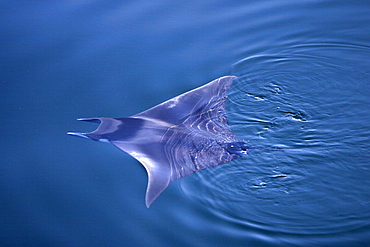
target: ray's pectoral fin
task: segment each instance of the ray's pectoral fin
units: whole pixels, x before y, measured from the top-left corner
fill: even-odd
[[[172,167],[165,152],[166,140],[167,139],[161,140],[163,136],[166,132],[168,127],[165,123],[137,118],[86,118],[78,120],[99,123],[100,123],[98,127],[95,131],[87,133],[78,133],[70,132],[67,134],[97,141],[106,142],[110,142],[121,150],[127,153],[139,161],[146,169],[148,176],[148,184],[146,194],[146,206],[149,207],[154,200],[161,194],[174,179],[172,179],[173,173],[171,169]]]
[[[148,176],[148,185],[146,193],[146,206],[149,207],[154,200],[165,190],[170,183],[177,179],[209,167],[213,167],[239,157],[246,153],[248,147],[242,142],[238,142],[228,125],[225,107],[226,94],[236,76],[226,76],[217,79],[207,84],[171,99],[145,111],[128,118],[86,118],[78,120],[100,123],[99,127],[94,131],[89,133],[81,133],[69,132],[70,135],[101,141],[109,142],[138,160],[146,169]]]
[[[145,168],[147,172],[148,176],[148,182],[146,194],[146,206],[149,207],[153,202],[167,187],[172,181],[172,175],[171,166],[165,154],[163,149],[163,145],[159,142],[155,144],[139,145],[128,144],[123,141],[112,141],[110,142],[123,151],[129,154],[140,162]]]
[[[133,116],[133,117],[150,118],[158,119],[172,124],[178,124],[182,123],[181,121],[192,115],[196,115],[202,119],[224,114],[224,98],[228,90],[231,86],[233,80],[237,78],[236,76],[224,76],[208,83],[202,86],[180,95],[164,102],[147,110]],[[206,114],[210,110],[215,108],[220,112],[213,114]],[[203,113],[205,113],[203,117]]]

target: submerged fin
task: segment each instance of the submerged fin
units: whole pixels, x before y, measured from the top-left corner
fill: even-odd
[[[123,141],[112,141],[111,143],[132,156],[138,160],[145,168],[147,172],[148,176],[148,183],[146,193],[146,206],[149,207],[152,203],[167,187],[171,182],[171,173],[172,171],[171,166],[165,156],[163,144],[157,145],[140,145],[132,147],[130,144]]]

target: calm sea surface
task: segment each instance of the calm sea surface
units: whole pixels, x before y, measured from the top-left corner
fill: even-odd
[[[79,0],[39,1],[3,0],[0,4],[1,155],[0,176],[0,246],[370,246],[370,1],[150,1]],[[147,179],[146,171],[136,160],[109,144],[68,137],[66,131],[91,131],[96,125],[75,121],[79,117],[127,117],[224,75],[239,76],[228,93],[227,110],[230,126],[239,138],[260,149],[254,149],[245,157],[177,180],[147,209],[144,201]]]

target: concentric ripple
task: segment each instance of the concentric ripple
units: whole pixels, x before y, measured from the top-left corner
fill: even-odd
[[[286,238],[304,235],[318,238],[322,236],[335,238],[346,232],[360,232],[370,226],[370,196],[368,192],[370,171],[369,165],[370,135],[370,121],[366,121],[370,99],[370,85],[363,82],[365,78],[370,78],[370,68],[366,66],[370,51],[368,47],[346,44],[309,44],[292,46],[282,50],[273,50],[242,59],[234,65],[233,73],[241,79],[230,89],[227,109],[230,125],[240,140],[247,141],[251,145],[262,149],[252,149],[246,157],[196,174],[178,183],[184,194],[196,203],[202,204],[218,217],[259,234],[282,234]],[[356,63],[352,62],[350,57],[356,57]],[[285,151],[274,152],[274,148]]]

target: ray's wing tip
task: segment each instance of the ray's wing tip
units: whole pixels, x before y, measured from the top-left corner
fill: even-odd
[[[223,77],[228,78],[233,80],[239,78],[237,76],[233,75],[228,75]]]
[[[215,83],[216,81],[219,85],[223,85],[223,87],[228,88],[226,89],[230,88],[233,83],[234,80],[238,78],[237,76],[229,75],[228,76],[224,76],[219,78],[214,81]]]
[[[153,202],[154,202],[155,198],[153,199],[149,199],[148,196],[146,196],[145,201],[146,207],[149,208]]]
[[[145,198],[145,203],[147,208],[149,208],[151,205],[159,196],[165,189],[165,187],[161,192],[157,193],[151,192],[147,190]]]
[[[232,75],[229,75],[221,77],[220,76],[219,80],[226,80],[230,82],[238,78],[237,76]]]
[[[67,132],[68,135],[79,137],[87,139],[91,139],[89,137],[84,134],[86,133],[81,133],[71,132]]]
[[[101,123],[101,119],[99,118],[79,118],[76,120],[80,121],[93,122],[97,123]]]
[[[83,134],[81,133],[71,132],[67,132],[67,135],[76,136],[80,136]]]

